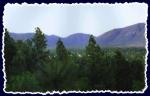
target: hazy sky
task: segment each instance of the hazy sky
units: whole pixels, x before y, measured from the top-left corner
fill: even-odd
[[[92,34],[96,36],[97,36],[104,33],[105,32],[115,28],[119,28],[138,23],[142,22],[146,22],[147,18],[147,14],[148,8],[147,4],[143,3],[139,3],[109,4],[103,4],[99,3],[95,4],[47,4],[49,5],[43,4],[40,5],[36,4],[27,4],[25,3],[21,5],[17,4],[7,4],[5,5],[3,21],[4,27],[9,29],[8,30],[11,32],[22,33],[33,32],[35,31],[35,27],[40,27],[42,31],[46,34],[51,35],[55,35],[63,37],[76,33],[81,33]]]

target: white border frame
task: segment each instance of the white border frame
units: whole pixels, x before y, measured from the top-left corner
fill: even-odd
[[[145,37],[146,43],[145,50],[146,48],[145,61],[145,73],[144,71],[145,75],[145,87],[140,91],[118,91],[104,90],[100,90],[84,91],[61,91],[63,92],[58,91],[54,91],[50,92],[51,91],[43,92],[31,92],[27,91],[23,92],[16,92],[10,91],[8,92],[4,89],[6,89],[6,82],[7,82],[5,70],[5,65],[4,50],[4,34],[5,36],[4,27],[3,29],[2,44],[3,44],[2,48],[1,52],[2,51],[3,67],[2,72],[3,70],[4,76],[3,75],[4,81],[4,86],[3,90],[5,93],[14,94],[40,94],[44,95],[51,94],[61,94],[76,93],[107,93],[105,92],[109,93],[126,94],[141,93],[139,94],[146,92],[144,91],[148,88],[147,83],[147,68],[148,64],[147,63],[149,50],[148,52],[148,45],[147,30],[147,20],[145,23]],[[20,6],[24,5],[29,6],[31,5],[40,6],[38,5],[43,6],[51,4],[61,4],[63,5],[68,3],[53,3],[45,4],[47,3],[36,4],[38,3],[31,4],[23,3],[21,4],[15,3],[12,4],[18,4]],[[68,5],[76,4],[74,5],[81,4],[85,5],[88,4],[108,4],[110,3],[73,3]],[[146,4],[147,8],[147,18],[148,16],[148,4],[146,3],[139,3],[142,4]],[[112,3],[109,5],[112,5],[119,4],[119,3]],[[4,6],[4,10],[5,10],[5,6],[8,4],[11,4],[9,3],[8,3]],[[123,3],[120,3],[121,4],[126,4],[127,2]],[[139,2],[132,2],[136,4]],[[3,19],[4,17],[4,11],[3,12]]]

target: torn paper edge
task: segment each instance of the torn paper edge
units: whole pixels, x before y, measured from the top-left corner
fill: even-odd
[[[5,93],[14,94],[40,94],[44,95],[49,94],[61,94],[76,93],[111,93],[124,94],[128,93],[129,94],[137,93],[135,94],[140,93],[144,93],[147,88],[148,88],[147,83],[147,69],[148,65],[147,63],[149,50],[148,52],[148,45],[147,30],[147,19],[146,22],[144,22],[145,24],[145,37],[146,43],[145,50],[146,48],[145,61],[145,71],[144,73],[145,77],[144,75],[145,79],[145,87],[140,91],[119,91],[103,90],[99,90],[83,91],[74,91],[76,90],[70,91],[61,91],[63,92],[58,91],[54,91],[50,92],[51,91],[43,92],[31,92],[27,91],[23,92],[16,92],[10,91],[8,92],[4,89],[6,89],[6,82],[7,82],[5,70],[5,65],[4,50],[4,34],[5,36],[4,27],[4,21],[3,24],[3,29],[2,44],[3,44],[2,47],[2,51],[1,49],[2,53],[3,64],[3,68],[2,70],[4,74],[3,79],[4,77],[4,86],[3,90]],[[115,4],[123,4],[121,5],[128,4],[145,4],[145,5],[147,8],[147,17],[148,19],[148,4],[146,3],[140,3],[136,2],[130,3],[124,2],[126,3],[110,3],[112,4],[106,3],[74,3],[70,4],[64,3],[51,3],[47,4],[45,3],[37,4],[39,3],[30,4],[24,3],[20,4],[16,3],[8,3],[4,6],[4,10],[5,10],[5,7],[7,4],[21,6],[34,6],[32,5],[37,6],[50,6],[52,4],[60,4],[61,6],[66,5],[71,5],[73,6],[81,4],[82,5],[86,5],[84,6],[92,4],[95,5],[93,4],[97,5],[101,4],[102,6],[102,4],[107,5],[115,6]],[[3,12],[3,19],[4,17],[4,11]]]

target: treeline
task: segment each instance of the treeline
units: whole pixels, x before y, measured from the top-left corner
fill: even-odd
[[[5,69],[7,82],[6,83],[6,91],[37,91],[43,92],[57,90],[61,91],[66,90],[79,90],[84,91],[89,90],[108,90],[121,91],[119,90],[126,91],[134,91],[141,90],[145,87],[144,76],[144,69],[145,63],[143,62],[145,58],[139,58],[135,56],[134,58],[127,59],[121,51],[116,49],[115,52],[111,50],[107,51],[103,49],[98,45],[97,45],[95,40],[92,34],[89,39],[89,42],[83,53],[73,52],[66,49],[63,43],[60,38],[57,42],[56,50],[55,54],[51,54],[51,50],[47,49],[46,39],[40,28],[36,27],[36,32],[32,39],[24,41],[20,40],[15,40],[11,38],[7,29],[5,29],[5,33],[4,42],[5,43],[4,47]]]

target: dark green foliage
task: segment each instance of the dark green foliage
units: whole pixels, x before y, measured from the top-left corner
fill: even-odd
[[[63,43],[60,38],[57,43],[56,52],[57,59],[65,64],[66,63],[68,63],[68,52]]]
[[[95,37],[91,35],[90,37],[88,46],[86,48],[86,53],[87,65],[88,69],[87,74],[89,82],[89,84],[91,87],[89,88],[93,89],[102,88],[104,87],[103,83],[104,84],[103,80],[104,76],[103,75],[105,74],[103,74],[105,70],[102,68],[104,68],[102,62],[102,58],[101,58],[102,56],[100,47],[96,44],[96,42],[94,38]]]
[[[115,76],[116,80],[116,87],[117,85],[116,89],[119,90],[124,90],[122,91],[127,90],[131,90],[132,80],[130,75],[132,75],[130,73],[132,69],[131,68],[129,64],[125,59],[121,52],[118,50],[116,52],[115,59],[116,63],[115,68],[116,66],[115,72],[116,70],[115,74],[116,72]]]
[[[16,49],[14,43],[15,45],[15,40],[14,42],[13,38],[11,38],[7,29],[5,29],[4,45],[4,51],[5,55],[4,53],[5,63],[5,70],[6,68],[5,72],[6,70],[6,75],[9,82],[10,78],[8,77],[10,77],[12,72],[13,72],[12,67],[13,67],[12,62],[13,59],[15,54],[16,54]]]
[[[41,70],[40,69],[45,62],[48,62],[49,56],[49,51],[46,49],[47,45],[46,43],[46,39],[43,32],[41,31],[39,27],[37,27],[35,31],[36,31],[36,32],[32,40],[33,44],[32,48],[33,47],[34,54],[33,52],[34,57],[34,61],[36,61],[35,64],[37,65],[34,65],[34,69],[35,67],[37,70]]]
[[[7,90],[18,91],[32,91],[30,92],[35,91],[39,91],[39,87],[38,89],[39,85],[38,82],[34,74],[27,71],[28,72],[24,72],[18,75],[15,75],[11,77],[10,81],[10,85],[6,86],[8,87]]]
[[[35,29],[36,33],[33,38],[34,46],[38,51],[42,51],[46,48],[47,44],[46,43],[46,39],[43,32],[41,31],[39,27],[38,27]]]
[[[133,71],[132,69],[131,76],[131,77],[133,81],[132,84],[133,82],[132,86],[132,89],[134,89],[138,91],[143,88],[144,88],[145,84],[144,83],[144,77],[145,79],[144,74],[144,65],[140,59],[138,58],[130,62],[131,63],[131,67],[135,69]]]
[[[20,41],[14,41],[9,35],[9,34],[6,28],[5,32],[5,36],[4,43],[5,43],[4,52],[6,74],[7,78],[6,89],[8,91],[37,91],[43,92],[57,90],[61,91],[66,90],[79,90],[83,91],[92,90],[106,90],[138,91],[143,89],[145,85],[144,78],[144,72],[145,60],[144,62],[145,49],[131,48],[102,48],[96,44],[94,36],[90,35],[88,46],[84,49],[67,49],[64,45],[60,38],[56,45],[56,49],[49,51],[47,48],[46,40],[44,35],[40,29],[41,28],[36,28],[36,32],[32,40]]]
[[[12,70],[15,70],[12,72],[16,75],[17,74],[19,74],[25,71],[26,70],[27,70],[26,58],[24,57],[26,57],[25,44],[24,45],[23,41],[20,41],[20,40],[16,42],[16,49],[17,47],[16,54],[15,53],[14,57],[12,61],[13,65],[12,67]]]

